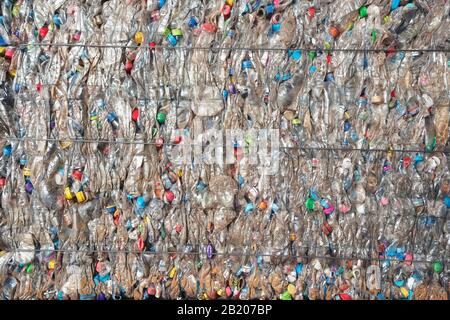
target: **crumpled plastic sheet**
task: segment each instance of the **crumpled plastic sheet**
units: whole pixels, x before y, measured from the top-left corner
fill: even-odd
[[[0,141],[3,151],[0,161],[0,299],[194,299],[449,299],[450,179],[448,156],[449,86],[449,1],[424,1],[319,1],[147,0],[75,1],[15,1],[1,1],[0,46]],[[279,160],[279,169],[275,175],[265,175],[262,165],[175,165],[170,162],[174,128],[184,130],[187,139],[195,125],[202,129],[279,129],[280,150],[271,161]]]

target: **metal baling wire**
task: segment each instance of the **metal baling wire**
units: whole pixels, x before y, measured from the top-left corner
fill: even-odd
[[[307,51],[312,50],[326,52],[386,52],[390,50],[389,48],[328,48],[313,47],[307,48],[300,47],[294,48],[280,48],[258,47],[224,47],[196,46],[175,46],[175,47],[163,45],[157,45],[153,47],[148,47],[148,50],[166,49],[177,50],[179,49],[184,50],[193,50],[216,51],[222,50],[249,51],[249,50],[256,51],[279,51],[298,50]],[[15,45],[10,45],[7,47],[15,48],[19,48],[31,46],[70,47],[83,47],[108,48],[125,48],[136,49],[142,47],[137,45],[100,44],[92,44],[66,43],[68,44],[60,43],[19,43]],[[395,52],[415,52],[419,51],[426,52],[450,52],[450,48],[443,49],[435,48],[417,48],[413,49],[396,49]]]
[[[348,260],[355,261],[353,260],[372,261],[391,261],[399,263],[403,263],[406,261],[393,258],[369,258],[354,256],[355,257],[345,256],[338,256],[308,255],[275,254],[267,254],[252,252],[254,253],[247,253],[215,252],[213,256],[235,256],[239,257],[246,256],[256,256],[301,258],[310,259]],[[87,253],[131,253],[140,254],[163,255],[167,254],[171,255],[175,254],[184,255],[204,255],[206,254],[203,252],[167,251],[151,251],[129,250],[83,250],[63,249],[58,250],[50,250],[56,252],[67,252],[72,253],[76,252]],[[8,252],[34,252],[49,251],[48,249],[44,250],[36,249],[37,250],[25,249],[14,249]],[[435,261],[427,260],[413,260],[410,262],[425,263],[432,263]],[[444,263],[450,263],[450,259],[441,261]]]
[[[374,149],[360,148],[354,148],[332,147],[320,147],[298,146],[280,146],[280,149],[307,150],[332,151],[345,151],[349,152],[353,151],[370,152],[385,152],[390,151],[402,153],[417,153],[432,154],[441,153],[446,155],[450,155],[450,150],[444,151],[429,151],[417,149],[395,149],[391,148],[387,149],[372,148]],[[100,143],[123,144],[128,144],[137,145],[141,144],[148,145],[156,145],[155,142],[142,141],[128,140],[113,140],[91,139],[77,139],[47,138],[27,137],[21,138],[11,137],[4,137],[5,140],[20,141],[36,141],[59,142],[89,143]],[[164,143],[163,146],[175,146],[178,144],[172,143]]]

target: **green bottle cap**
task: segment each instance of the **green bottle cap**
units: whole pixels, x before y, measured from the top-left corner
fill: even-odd
[[[300,119],[296,118],[295,117],[292,121],[292,124],[297,126],[298,125],[302,124],[301,123]]]
[[[367,12],[367,8],[366,6],[362,6],[359,10],[359,14],[360,18],[362,18],[367,17],[368,13]]]
[[[158,130],[155,126],[153,127],[152,128],[152,136],[153,138],[157,135],[158,131]]]
[[[286,291],[283,293],[282,294],[280,298],[282,300],[292,300],[292,297],[288,291]]]
[[[308,53],[308,57],[312,60],[314,60],[317,56],[317,55],[316,51],[309,51]]]
[[[314,204],[314,200],[310,198],[309,197],[306,201],[306,206],[308,210],[314,210],[315,205]]]
[[[433,268],[434,272],[439,273],[443,270],[443,267],[441,262],[439,261],[437,261],[433,263]]]
[[[30,273],[33,272],[34,268],[34,265],[30,263],[30,264],[27,265],[26,269],[26,273]]]
[[[159,124],[163,124],[165,122],[166,118],[166,114],[162,113],[158,113],[156,119],[157,120]]]

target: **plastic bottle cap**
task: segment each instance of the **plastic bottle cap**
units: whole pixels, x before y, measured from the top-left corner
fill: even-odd
[[[287,291],[286,290],[283,294],[282,292],[280,299],[283,300],[292,300],[292,298],[291,294]]]
[[[337,38],[338,37],[340,33],[338,28],[333,26],[331,26],[329,31],[330,35],[334,38]]]
[[[133,62],[129,60],[127,60],[125,66],[125,71],[129,74],[130,74],[133,68]]]
[[[203,30],[210,33],[215,33],[217,30],[217,28],[215,24],[210,23],[206,23],[202,25],[202,30]]]
[[[66,187],[64,190],[64,195],[67,200],[72,200],[73,198],[72,191],[71,193],[70,187]]]
[[[136,32],[134,39],[137,44],[140,45],[142,44],[144,38],[144,34],[143,33],[139,31],[140,32]]]
[[[78,203],[82,203],[83,202],[87,199],[86,198],[83,191],[77,191],[75,195],[78,202]]]
[[[158,114],[157,112],[157,116],[156,119],[159,124],[163,124],[165,122],[166,118],[166,114],[159,112]]]
[[[55,267],[55,259],[54,261],[53,259],[49,261],[48,264],[48,269],[53,270]]]
[[[39,31],[39,36],[41,39],[45,38],[45,37],[48,33],[49,30],[47,26],[44,26],[40,28]]]
[[[439,261],[437,261],[433,263],[433,268],[434,272],[438,273],[442,272],[443,268],[442,263]]]
[[[8,48],[7,50],[6,48],[5,54],[5,58],[11,60],[12,60],[13,56],[14,56],[15,50],[12,48]]]
[[[145,200],[143,196],[139,196],[136,200],[136,205],[140,208],[145,208],[146,204]]]
[[[298,61],[301,57],[302,53],[301,50],[295,49],[297,50],[289,50],[288,53],[289,57],[296,61]]]
[[[174,200],[175,196],[173,192],[169,190],[165,192],[165,196],[166,200],[170,203]]]
[[[81,181],[83,173],[81,171],[77,170],[75,170],[72,174],[73,178],[79,181]]]
[[[28,180],[25,184],[25,191],[30,194],[31,194],[34,189],[33,184],[29,181]]]
[[[315,204],[314,205],[314,200],[310,198],[309,197],[306,201],[306,203],[305,203],[308,210],[314,210]]]
[[[359,14],[360,18],[363,18],[368,16],[367,6],[366,8],[366,6],[362,6],[359,10]]]
[[[295,295],[297,291],[296,288],[293,284],[289,284],[287,288],[288,293],[292,296],[296,296]]]
[[[309,51],[308,53],[308,57],[312,60],[314,60],[317,56],[317,55],[316,51]]]
[[[179,28],[175,28],[171,30],[172,35],[175,36],[179,37],[183,35],[182,30]]]
[[[5,147],[4,145],[3,151],[3,155],[7,157],[11,156],[12,152],[12,145],[6,145]]]
[[[229,5],[225,4],[222,8],[221,11],[224,16],[224,17],[228,17],[230,15],[231,11],[231,7]]]
[[[132,110],[132,114],[131,116],[133,121],[136,122],[138,121],[140,112],[138,108],[136,107]]]
[[[181,143],[182,139],[182,136],[178,136],[180,135],[176,136],[175,136],[173,140],[174,145],[175,144],[177,144]]]

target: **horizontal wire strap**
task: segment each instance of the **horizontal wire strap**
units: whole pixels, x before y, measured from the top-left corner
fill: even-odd
[[[329,151],[341,151],[380,152],[388,152],[411,153],[425,153],[432,154],[437,153],[450,154],[450,150],[435,151],[427,151],[424,149],[417,149],[379,148],[356,148],[334,147],[323,147],[301,146],[279,146],[280,149],[308,150]],[[115,144],[138,145],[156,145],[156,142],[131,140],[113,140],[91,139],[81,139],[59,138],[48,138],[26,137],[21,138],[13,137],[3,137],[3,139],[13,141],[30,141],[34,142],[38,141],[45,142],[62,142],[85,143],[108,143]],[[162,144],[158,143],[158,145],[165,146],[172,146],[179,145],[181,144],[169,143],[164,143]],[[198,145],[192,144],[193,147],[203,145]]]
[[[250,257],[254,256],[255,257],[261,256],[262,257],[289,257],[296,258],[319,259],[344,260],[380,261],[379,262],[388,261],[401,262],[432,263],[436,260],[421,260],[417,259],[407,260],[401,260],[393,258],[376,258],[341,256],[306,255],[281,254],[271,253],[273,254],[256,253],[252,252],[248,253],[214,252],[214,256],[231,256],[244,257],[242,256]],[[128,250],[89,250],[81,249],[83,250],[65,249],[37,249],[33,250],[29,249],[14,249],[7,252],[50,252],[73,253],[132,253],[139,254],[162,255],[168,254],[191,255],[206,255],[206,252],[196,252],[174,251],[150,251]],[[449,264],[450,260],[440,261],[441,262]]]
[[[222,51],[226,51],[230,50],[237,51],[287,51],[292,50],[313,51],[336,52],[432,52],[450,52],[450,48],[428,48],[406,49],[378,48],[321,48],[315,47],[308,48],[298,47],[287,48],[253,47],[218,47],[196,46],[172,46],[156,45],[151,47],[149,45],[148,49],[153,50],[159,49],[180,50]],[[135,49],[146,48],[142,46],[122,44],[92,44],[70,43],[18,43],[7,47],[24,48],[34,46],[66,47],[79,47],[102,48],[120,48]]]

